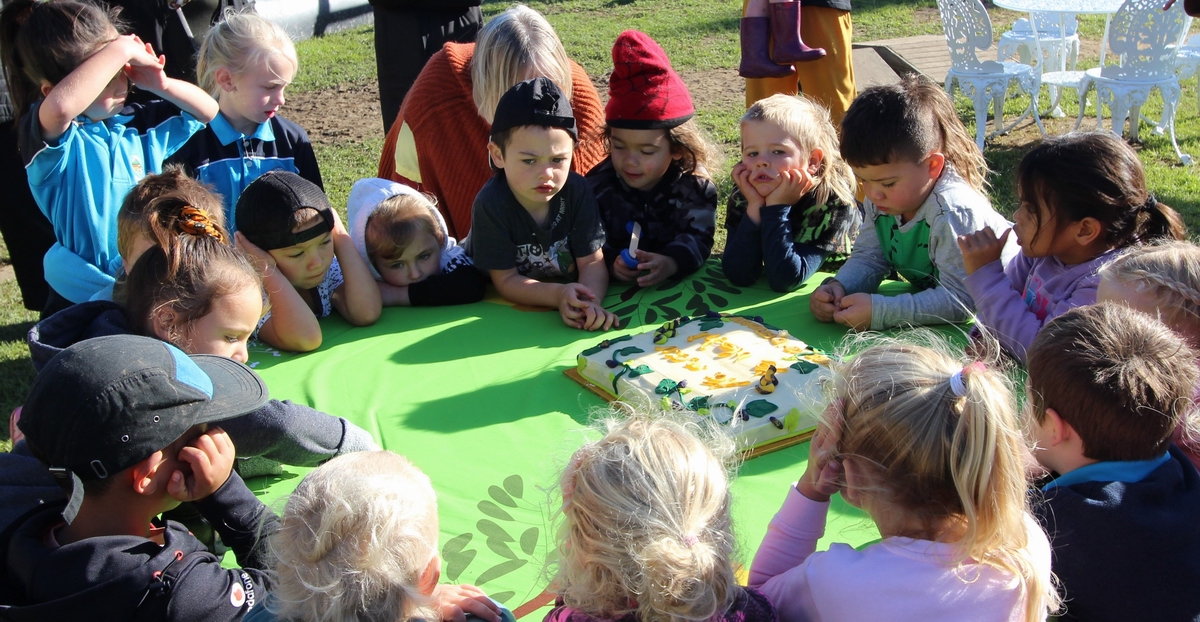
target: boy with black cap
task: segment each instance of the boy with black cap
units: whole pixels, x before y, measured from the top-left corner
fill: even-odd
[[[97,618],[131,620],[238,620],[263,598],[266,582],[258,539],[276,531],[279,520],[249,490],[232,468],[235,450],[227,434],[211,424],[257,409],[267,401],[267,388],[249,368],[228,358],[204,355],[190,357],[169,344],[151,338],[121,335],[91,339],[75,344],[52,359],[35,380],[19,423],[31,450],[68,491],[69,501],[48,504],[17,523],[10,539],[0,543],[0,618],[11,620],[73,620]],[[150,521],[184,501],[192,501],[234,551],[243,570],[227,569],[177,522],[156,528]]]
[[[520,304],[558,308],[566,325],[589,330],[608,329],[616,325],[616,316],[601,306],[609,282],[602,249],[605,238],[594,196],[585,178],[569,170],[578,132],[569,101],[553,81],[542,77],[517,83],[500,99],[494,116],[488,149],[495,175],[480,191],[473,206],[472,229],[467,245],[479,269],[488,271],[499,293],[509,301]]]

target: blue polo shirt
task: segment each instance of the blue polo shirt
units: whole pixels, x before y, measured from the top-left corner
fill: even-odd
[[[120,114],[101,121],[94,121],[83,115],[75,119],[65,133],[52,144],[44,139],[39,120],[39,100],[21,120],[19,141],[31,190],[36,201],[53,226],[57,241],[44,258],[45,277],[50,286],[64,298],[76,303],[103,296],[108,292],[121,268],[121,260],[117,248],[117,214],[127,192],[148,173],[159,173],[164,160],[185,144],[192,135],[204,128],[204,124],[170,103],[163,101],[128,105]]]
[[[254,180],[269,171],[282,170],[295,173],[323,188],[320,172],[309,138],[302,127],[277,115],[259,126],[252,135],[245,135],[234,128],[223,114],[218,114],[205,131],[199,132],[171,157],[168,162],[182,164],[193,177],[211,186],[221,195],[225,209],[227,228],[232,234],[235,230],[234,209],[242,191]]]

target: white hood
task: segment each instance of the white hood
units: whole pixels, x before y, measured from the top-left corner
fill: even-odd
[[[377,178],[364,178],[355,182],[349,195],[347,209],[349,232],[360,255],[367,264],[374,278],[378,280],[383,279],[367,256],[365,241],[365,229],[369,218],[381,202],[391,197],[404,194],[419,196],[427,202],[426,197],[421,193],[407,186],[388,180]],[[454,260],[466,254],[464,250],[448,232],[443,216],[435,205],[429,204],[430,210],[445,239],[441,249],[440,268],[444,273],[448,265]]]

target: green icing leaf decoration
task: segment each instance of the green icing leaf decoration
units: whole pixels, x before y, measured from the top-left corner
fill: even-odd
[[[654,372],[651,368],[646,365],[642,364],[637,366],[630,369],[628,376],[631,379],[636,378],[642,375],[648,374]]]
[[[795,369],[801,374],[807,374],[812,372],[819,368],[819,365],[805,360],[798,360],[790,366],[791,369]]]
[[[633,354],[642,353],[645,351],[638,347],[634,346],[629,346],[631,347],[622,348],[614,352],[613,355],[614,361],[617,356],[628,356]]]
[[[761,418],[779,409],[779,406],[767,400],[760,399],[749,402],[742,408],[746,413],[755,418]]]
[[[710,407],[710,396],[700,395],[693,398],[687,402],[687,408],[693,411],[700,412],[703,410],[708,410]]]
[[[724,321],[720,319],[706,319],[701,321],[698,327],[700,331],[707,331],[723,327]]]
[[[655,393],[658,395],[666,396],[676,391],[678,384],[676,381],[669,379],[662,379],[655,389]]]
[[[785,430],[790,433],[796,430],[799,424],[800,413],[798,409],[794,408],[793,407],[785,417],[783,422],[785,427]]]

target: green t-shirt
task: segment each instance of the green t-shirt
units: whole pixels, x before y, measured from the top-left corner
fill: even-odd
[[[929,250],[930,227],[928,222],[923,219],[918,220],[906,231],[901,231],[899,219],[889,215],[880,215],[874,222],[877,235],[886,259],[906,281],[922,289],[928,289],[936,286],[939,279],[938,269],[931,260]]]

